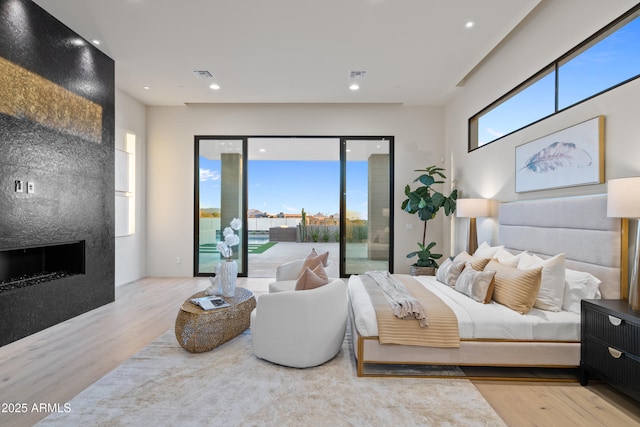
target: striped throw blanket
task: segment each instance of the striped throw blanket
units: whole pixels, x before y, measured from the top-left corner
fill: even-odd
[[[394,344],[435,347],[452,348],[460,347],[460,341],[457,318],[453,310],[436,295],[427,289],[414,278],[408,275],[396,274],[390,275],[395,284],[400,283],[411,296],[422,306],[425,316],[426,327],[421,326],[421,322],[411,315],[404,319],[394,315],[395,309],[389,299],[390,298],[374,278],[378,274],[363,274],[359,276],[368,293],[375,310],[378,326],[378,339],[381,344]]]

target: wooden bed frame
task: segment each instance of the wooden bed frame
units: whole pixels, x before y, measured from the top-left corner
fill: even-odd
[[[588,272],[602,280],[601,291],[603,298],[619,298],[625,294],[626,278],[627,253],[625,249],[623,220],[606,217],[606,195],[598,195],[502,203],[500,207],[499,243],[514,254],[524,250],[544,258],[565,252],[567,268]],[[380,376],[380,374],[367,374],[364,367],[369,364],[382,364],[508,367],[575,368],[580,365],[580,342],[488,340],[462,340],[459,349],[393,345],[381,345],[376,337],[359,336],[354,320],[353,310],[350,304],[350,321],[353,350],[357,361],[357,376]]]

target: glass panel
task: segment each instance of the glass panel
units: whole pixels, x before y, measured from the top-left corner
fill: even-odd
[[[558,85],[559,109],[565,108],[640,75],[640,18],[636,18],[623,27],[582,51],[560,66],[558,74],[559,78]]]
[[[488,143],[537,121],[555,112],[555,71],[550,71],[539,79],[479,117],[477,123],[477,129],[478,147]]]
[[[244,216],[243,193],[243,140],[201,139],[197,143],[198,151],[198,158],[199,183],[198,190],[198,233],[196,237],[196,274],[211,274],[215,272],[215,267],[225,256],[218,250],[218,244],[224,240],[223,232],[225,228],[230,226],[232,219],[237,218],[243,220]],[[237,230],[232,231],[239,236],[239,244],[231,247],[231,258],[235,260],[238,265],[239,274],[245,274],[243,250],[245,226]]]
[[[363,273],[370,270],[391,270],[390,259],[390,223],[391,211],[390,207],[391,145],[389,140],[366,140],[348,139],[346,143],[345,181],[346,185],[345,206],[345,263],[344,267],[346,275]]]
[[[293,137],[279,138],[255,137],[248,140],[248,212],[247,217],[249,277],[273,277],[276,267],[288,261],[302,259],[314,248],[320,253],[327,251],[336,268],[339,264],[340,152],[339,138],[297,138]]]

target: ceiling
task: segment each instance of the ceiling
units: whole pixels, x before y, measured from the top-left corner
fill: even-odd
[[[455,92],[456,88],[483,58],[523,20],[541,0],[203,0],[33,0],[39,5],[87,40],[97,39],[102,43],[97,47],[116,61],[116,87],[147,105],[182,105],[192,103],[399,103],[409,105],[444,105]],[[366,71],[366,78],[350,79],[350,71]],[[209,70],[213,78],[196,77],[194,70]],[[349,84],[359,83],[360,90],[350,91]],[[220,85],[220,90],[209,89],[212,82]],[[464,27],[469,20],[476,24],[470,28]]]

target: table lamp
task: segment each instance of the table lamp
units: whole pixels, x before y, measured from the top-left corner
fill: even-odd
[[[640,177],[631,177],[608,180],[607,215],[609,217],[626,218],[635,220],[636,224],[636,234],[631,278],[628,289],[628,299],[630,308],[636,311],[640,310],[640,297],[638,293],[638,276],[640,264],[640,202]]]
[[[456,203],[456,217],[469,217],[468,246],[467,252],[472,255],[477,249],[478,245],[477,240],[476,218],[489,216],[491,208],[490,199],[473,199],[471,198],[467,199],[458,199]]]

